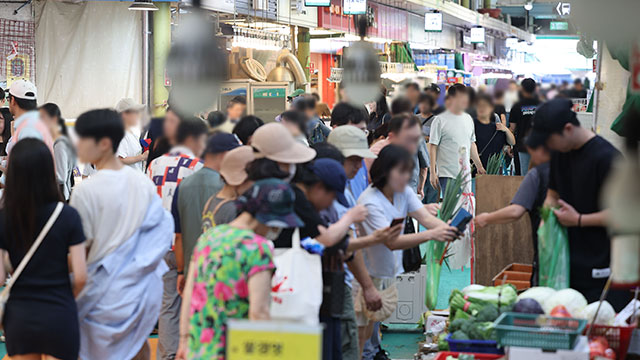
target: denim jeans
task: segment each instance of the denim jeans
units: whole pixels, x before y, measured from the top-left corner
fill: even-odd
[[[526,175],[528,171],[531,158],[530,154],[526,152],[518,152],[518,155],[520,163],[520,168],[521,174],[520,172],[521,177]]]

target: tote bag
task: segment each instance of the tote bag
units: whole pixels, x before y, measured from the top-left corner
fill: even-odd
[[[292,238],[292,248],[285,251],[273,258],[276,268],[272,281],[270,314],[272,319],[279,320],[302,322],[311,325],[319,323],[319,311],[322,301],[322,286],[323,288],[321,257],[315,254],[311,254],[301,248],[299,230],[295,229]]]

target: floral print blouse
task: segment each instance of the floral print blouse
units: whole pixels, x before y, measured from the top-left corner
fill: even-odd
[[[248,281],[251,276],[259,272],[274,269],[273,256],[273,243],[249,230],[240,230],[225,224],[210,229],[201,235],[193,252],[194,272],[194,284],[191,298],[188,349],[188,359],[225,359],[226,327],[226,319],[231,318],[247,319],[249,310],[249,298]]]

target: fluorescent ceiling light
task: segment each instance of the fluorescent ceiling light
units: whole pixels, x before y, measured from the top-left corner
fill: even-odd
[[[133,4],[131,4],[128,8],[129,10],[134,11],[157,11],[158,9],[153,3],[151,0],[134,0]]]

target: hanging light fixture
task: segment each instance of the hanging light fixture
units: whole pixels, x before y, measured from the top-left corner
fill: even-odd
[[[524,5],[524,9],[528,11],[531,11],[533,8],[533,1],[529,1]]]
[[[134,0],[134,1],[128,8],[129,10],[134,11],[157,11],[158,9],[153,3],[151,0]]]

